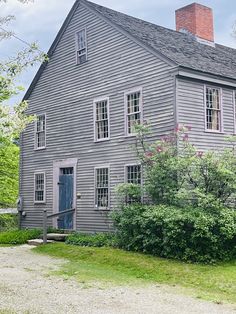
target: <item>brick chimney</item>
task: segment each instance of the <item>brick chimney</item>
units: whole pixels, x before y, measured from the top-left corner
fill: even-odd
[[[210,43],[208,44],[214,43],[214,33],[213,18],[213,14],[212,9],[203,5],[196,3],[191,4],[179,9],[175,11],[176,17],[176,30],[178,31],[190,33],[195,36],[198,41],[202,42]]]

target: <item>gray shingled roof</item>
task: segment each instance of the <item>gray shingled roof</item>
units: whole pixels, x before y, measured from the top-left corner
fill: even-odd
[[[98,12],[103,16],[124,30],[147,46],[152,48],[161,53],[178,65],[181,66],[196,70],[226,77],[236,79],[236,49],[217,44],[213,47],[199,43],[189,35],[165,28],[124,14],[107,8],[90,2],[85,0],[84,2],[94,10]]]

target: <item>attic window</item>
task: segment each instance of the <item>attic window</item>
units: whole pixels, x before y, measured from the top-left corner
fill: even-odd
[[[77,49],[76,54],[77,64],[81,64],[86,62],[87,60],[87,42],[86,29],[84,29],[78,32],[77,31],[76,38]]]

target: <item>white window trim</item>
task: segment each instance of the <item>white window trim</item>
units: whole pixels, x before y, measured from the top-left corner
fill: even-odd
[[[136,136],[136,133],[128,133],[128,118],[127,120],[128,115],[127,111],[128,107],[127,100],[127,96],[134,93],[140,92],[140,123],[143,123],[143,91],[142,87],[135,87],[137,88],[130,89],[124,92],[124,100],[125,108],[124,112],[125,122],[125,136],[127,137],[131,137]]]
[[[141,164],[142,163],[128,163],[130,164],[125,164],[124,167],[124,183],[128,183],[128,175],[127,168],[131,166],[140,166],[141,168],[141,186],[143,186],[143,168]]]
[[[46,172],[44,171],[35,171],[34,174],[34,204],[46,204]],[[44,199],[41,201],[39,201],[35,200],[36,184],[36,175],[39,174],[43,174],[44,178]]]
[[[205,84],[204,87],[204,110],[205,128],[205,132],[208,133],[213,133],[222,134],[224,133],[224,129],[223,112],[223,97],[222,88],[217,86]],[[220,130],[213,130],[207,129],[207,121],[206,112],[207,108],[206,99],[206,90],[207,88],[211,88],[218,89],[219,91],[220,110]]]
[[[93,102],[93,111],[94,129],[94,142],[102,142],[110,140],[110,104],[108,95],[103,97],[99,97],[94,99]],[[96,103],[102,101],[107,101],[108,120],[108,132],[109,136],[108,137],[103,139],[99,139],[97,138],[96,129]]]
[[[88,54],[87,39],[87,28],[85,27],[83,28],[78,30],[75,34],[76,50],[76,65],[81,65],[87,62],[88,60]],[[85,35],[86,51],[85,56],[86,54],[86,61],[82,63],[79,63],[78,54],[79,50],[78,39],[78,33],[82,32],[80,31],[85,31]]]
[[[47,136],[46,132],[47,128],[47,117],[46,113],[39,113],[41,114],[36,114],[36,119],[34,125],[34,150],[37,151],[46,149],[47,144],[46,142]],[[45,146],[39,147],[37,147],[37,120],[39,116],[45,116]]]
[[[111,204],[110,185],[110,164],[105,164],[103,165],[94,167],[94,204],[95,210],[106,211],[110,211]],[[96,191],[97,187],[96,182],[96,170],[99,169],[104,169],[102,168],[107,168],[108,170],[108,207],[98,207],[96,203]]]

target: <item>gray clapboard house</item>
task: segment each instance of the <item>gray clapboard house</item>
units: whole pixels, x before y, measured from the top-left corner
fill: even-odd
[[[48,222],[55,227],[90,232],[106,231],[113,228],[109,215],[115,204],[115,185],[124,182],[141,182],[141,169],[130,146],[134,141],[133,122],[148,121],[152,128],[152,141],[173,130],[177,123],[191,125],[190,140],[202,150],[212,148],[221,149],[225,144],[225,134],[235,134],[236,50],[214,43],[212,10],[206,7],[195,3],[176,11],[177,32],[112,10],[84,0],[77,0],[70,12],[49,51],[50,62],[41,66],[25,96],[29,103],[28,113],[37,115],[37,122],[28,126],[21,138],[20,193],[23,209],[26,215],[22,218],[22,227],[42,227],[42,213],[45,208],[50,214],[75,207],[75,212],[59,219],[55,218]]]

